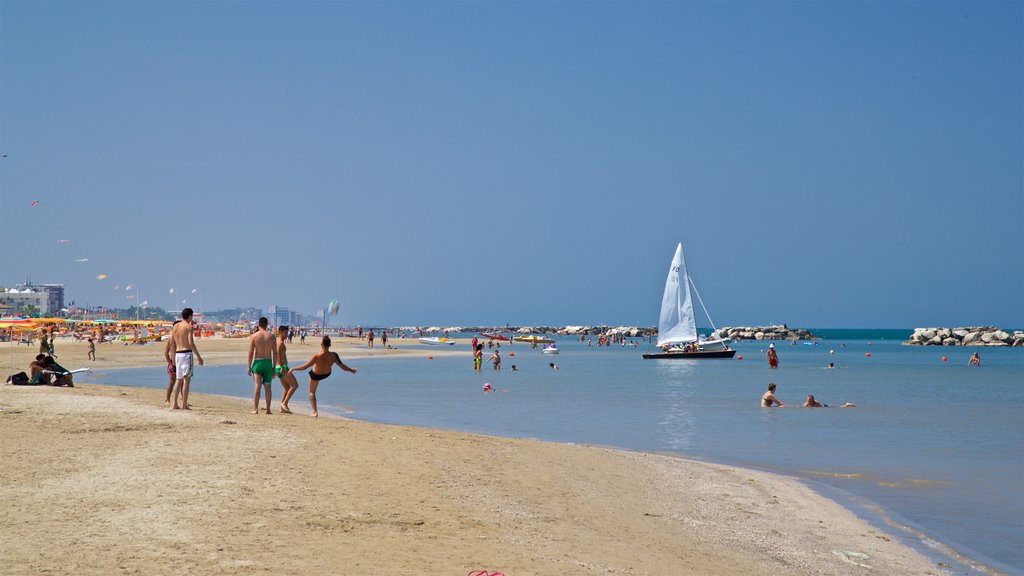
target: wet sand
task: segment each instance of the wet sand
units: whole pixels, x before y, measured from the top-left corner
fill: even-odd
[[[70,388],[0,386],[0,423],[5,437],[0,447],[0,553],[6,574],[428,574],[462,576],[473,570],[500,571],[506,575],[661,574],[936,574],[942,572],[923,557],[792,479],[767,473],[650,454],[305,416],[305,385],[293,404],[296,415],[250,415],[248,400],[193,394],[191,412],[165,410],[161,390],[82,385]],[[209,346],[210,358],[239,363],[234,342]],[[120,352],[100,350],[101,362],[127,362]]]

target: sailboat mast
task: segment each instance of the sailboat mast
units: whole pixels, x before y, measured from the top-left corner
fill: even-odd
[[[692,280],[688,276],[688,280],[693,290],[697,297],[699,302],[707,317],[712,326],[714,332],[717,332],[717,328],[714,323],[700,296],[699,292],[696,287]]]

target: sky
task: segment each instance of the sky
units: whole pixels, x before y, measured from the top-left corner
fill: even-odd
[[[309,313],[339,300],[337,323],[348,325],[656,324],[665,280],[676,243],[682,241],[689,270],[717,326],[780,323],[801,327],[898,327],[984,325],[1024,327],[1024,6],[1021,2],[70,2],[4,2],[0,6],[0,283],[63,283],[76,304],[128,306],[124,286],[137,285],[140,299],[169,309],[181,306],[169,290],[207,309],[277,305]]]

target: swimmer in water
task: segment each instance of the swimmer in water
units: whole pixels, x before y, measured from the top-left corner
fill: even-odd
[[[817,401],[814,396],[809,394],[802,407],[830,407],[826,404],[824,404]],[[838,407],[845,408],[851,408],[856,407],[856,405],[848,402],[841,405]]]
[[[300,366],[288,370],[287,374],[313,367],[309,372],[309,397],[312,409],[311,416],[318,417],[316,395],[316,390],[320,381],[331,375],[332,366],[336,364],[343,370],[355,374],[357,370],[348,366],[343,363],[337,353],[330,351],[331,339],[326,334],[322,339],[320,351],[312,356],[309,361]]]
[[[814,396],[809,394],[806,399],[802,407],[827,407],[827,405],[821,403],[815,400]]]
[[[773,383],[768,384],[768,391],[762,395],[761,404],[762,407],[772,407],[773,405],[779,407],[784,407],[785,405],[775,397],[774,393],[776,389],[776,385]]]

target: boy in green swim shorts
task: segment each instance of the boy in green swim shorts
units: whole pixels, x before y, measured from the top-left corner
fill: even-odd
[[[275,337],[267,330],[268,322],[267,317],[261,317],[258,323],[259,329],[249,337],[248,367],[248,374],[253,377],[254,385],[253,414],[259,414],[259,402],[262,388],[265,392],[266,414],[271,414],[271,383],[274,375],[275,343]]]
[[[282,413],[291,413],[289,408],[288,403],[293,394],[297,391],[298,386],[296,377],[289,370],[285,340],[289,330],[287,326],[279,326],[276,348],[276,360],[275,373],[282,385],[283,389],[283,393],[279,408]]]

